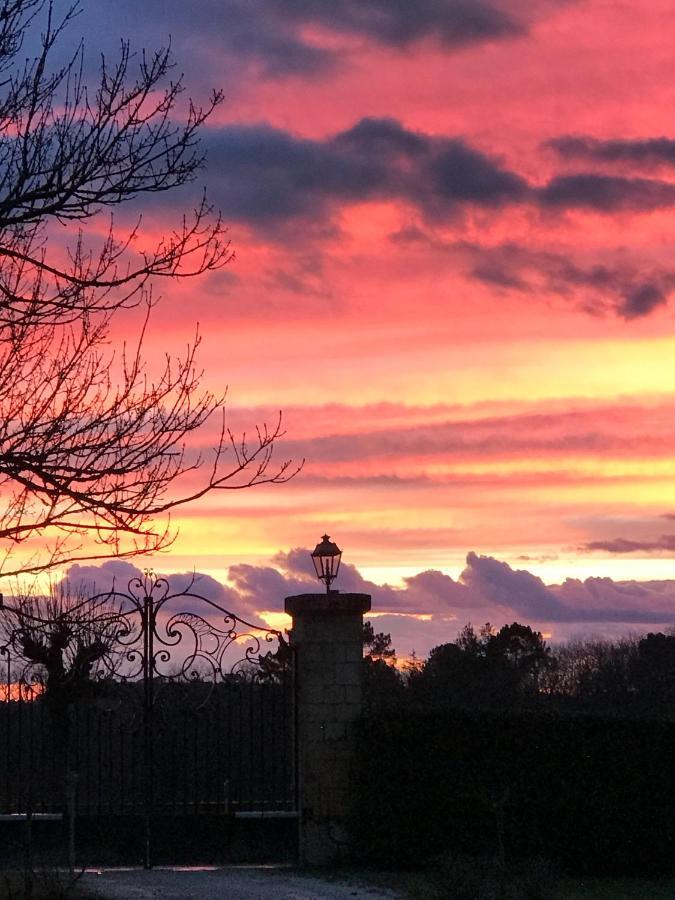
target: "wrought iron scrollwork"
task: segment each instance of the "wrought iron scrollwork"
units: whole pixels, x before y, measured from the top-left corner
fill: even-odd
[[[118,610],[113,614],[115,633],[116,653],[106,656],[98,677],[111,675],[124,680],[151,680],[159,683],[182,682],[201,682],[214,684],[237,678],[260,680],[278,677],[290,664],[290,651],[282,632],[244,619],[216,602],[193,591],[193,583],[181,591],[172,592],[169,580],[147,571],[144,576],[131,579],[126,593],[112,592],[108,595],[112,606]]]
[[[131,578],[125,591],[112,590],[83,600],[79,606],[89,605],[97,610],[97,625],[104,630],[106,647],[91,667],[91,680],[100,684],[141,682],[154,685],[149,697],[154,697],[154,687],[172,683],[214,685],[235,680],[264,682],[278,680],[291,664],[290,648],[281,631],[248,621],[214,601],[193,591],[194,581],[181,591],[172,591],[170,580],[146,570],[145,575]],[[43,668],[22,651],[23,629],[18,626],[0,649],[0,658],[22,660],[22,671],[13,680],[22,682],[27,690],[44,691],[46,686]],[[68,612],[76,616],[78,606]]]

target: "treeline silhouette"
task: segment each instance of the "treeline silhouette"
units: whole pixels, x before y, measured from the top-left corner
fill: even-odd
[[[661,633],[612,641],[575,641],[552,648],[530,626],[514,623],[499,629],[466,627],[454,641],[436,646],[424,661],[413,658],[397,669],[389,635],[364,631],[367,710],[359,726],[354,826],[363,857],[387,864],[417,863],[436,855],[463,853],[494,855],[503,862],[541,857],[574,874],[634,874],[672,872],[675,868],[674,776],[675,744],[675,636]]]
[[[466,625],[455,640],[434,647],[425,661],[413,657],[401,666],[395,666],[396,654],[388,634],[375,634],[369,622],[364,628],[366,697],[368,709],[373,712],[404,706],[421,711],[427,709],[498,710],[527,710],[575,715],[580,714],[671,720],[675,719],[675,634],[655,633],[606,641],[597,639],[572,641],[553,647],[547,645],[541,634],[529,626],[515,622],[496,630],[488,623],[476,631],[471,624]]]

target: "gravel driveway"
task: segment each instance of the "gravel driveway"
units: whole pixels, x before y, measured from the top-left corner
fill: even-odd
[[[318,878],[300,875],[290,869],[276,867],[264,868],[252,868],[236,867],[193,869],[113,870],[90,871],[85,874],[80,884],[103,898],[114,900],[151,900],[156,897],[165,900],[265,900],[270,897],[276,900],[351,900],[356,897],[365,900],[397,900],[402,896],[395,892],[369,886],[358,881],[324,881]]]

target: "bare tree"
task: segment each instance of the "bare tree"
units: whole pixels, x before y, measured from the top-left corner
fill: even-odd
[[[10,604],[3,605],[0,617],[0,645],[7,649],[13,662],[22,668],[13,674],[19,682],[40,684],[51,700],[71,700],[89,685],[97,667],[101,666],[106,673],[112,674],[119,664],[123,648],[119,642],[120,633],[129,627],[120,607],[109,594],[92,597],[84,586],[73,590],[68,581],[51,586],[46,596],[32,590],[15,593]]]
[[[54,48],[78,11],[76,4],[57,22],[46,0],[0,0],[0,501],[0,574],[37,573],[68,561],[145,553],[166,547],[174,537],[168,512],[211,491],[286,481],[295,471],[289,463],[272,464],[273,445],[281,433],[281,421],[257,429],[252,440],[234,438],[224,418],[224,397],[202,390],[195,358],[199,333],[181,358],[166,357],[163,368],[152,376],[145,364],[141,348],[154,302],[150,288],[154,279],[190,277],[219,268],[232,259],[225,226],[204,197],[153,247],[140,216],[116,227],[111,212],[129,201],[172,190],[193,180],[203,161],[198,145],[199,130],[222,97],[217,91],[204,108],[184,99],[182,79],[171,79],[172,61],[168,48],[135,57],[125,42],[114,64],[103,58],[97,86],[91,91],[83,78],[83,47],[79,45],[66,65],[50,69]],[[111,350],[111,323],[116,313],[141,304],[146,310],[145,321],[133,345]],[[214,412],[222,415],[210,448],[200,451],[190,449]],[[23,43],[40,32],[37,56],[22,62]],[[29,548],[21,561],[14,552],[21,542]]]

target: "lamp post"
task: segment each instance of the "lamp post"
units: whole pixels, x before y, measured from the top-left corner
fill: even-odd
[[[316,547],[311,555],[317,576],[320,580],[325,582],[328,595],[331,593],[330,586],[337,576],[340,564],[342,552],[335,543],[331,541],[328,535],[324,534],[321,541]]]

